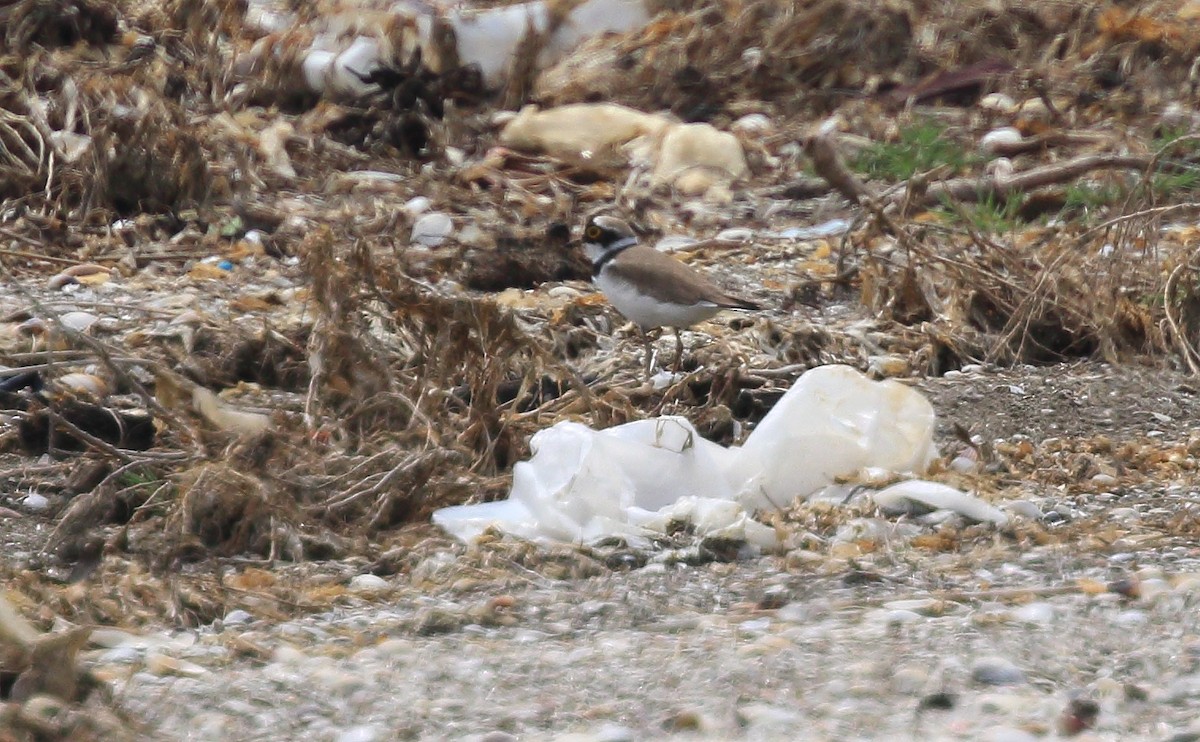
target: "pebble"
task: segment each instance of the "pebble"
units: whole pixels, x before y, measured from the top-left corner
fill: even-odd
[[[952,471],[963,474],[967,474],[977,472],[980,466],[980,462],[976,459],[969,456],[961,455],[956,457],[949,463],[948,468]]]
[[[920,694],[926,686],[929,678],[928,673],[923,667],[910,665],[901,667],[895,670],[891,677],[891,686],[893,691],[902,694],[915,696]]]
[[[1003,509],[1014,515],[1032,520],[1037,520],[1042,516],[1042,512],[1036,503],[1028,500],[1015,500],[1004,504]]]
[[[1036,602],[1021,606],[1012,613],[1019,620],[1028,623],[1040,625],[1045,625],[1050,623],[1054,617],[1054,607],[1048,603],[1042,602]]]
[[[388,588],[388,582],[383,578],[377,575],[367,573],[357,575],[350,580],[349,587],[350,591],[359,593],[379,591]]]
[[[98,399],[107,396],[109,392],[109,386],[104,380],[94,374],[80,373],[69,373],[57,378],[57,384],[77,394],[85,394]]]
[[[997,727],[984,731],[978,739],[982,742],[1038,742],[1038,738],[1032,734],[1021,729],[1013,727]]]
[[[380,728],[369,725],[362,725],[349,728],[339,734],[336,738],[336,742],[376,742],[385,739],[385,734]]]
[[[277,647],[272,654],[272,659],[275,663],[295,665],[301,664],[309,659],[308,655],[296,648],[286,644]]]
[[[764,633],[770,628],[771,620],[765,617],[763,618],[755,619],[742,622],[738,625],[738,632],[744,636],[755,636]]]
[[[730,242],[745,242],[753,239],[754,233],[752,229],[746,228],[730,228],[722,231],[717,234],[715,239],[719,241]]]
[[[746,134],[761,134],[769,132],[773,130],[774,126],[770,118],[764,114],[760,113],[753,113],[745,115],[734,121],[730,127],[733,131]]]
[[[868,374],[876,377],[887,378],[906,376],[910,373],[909,361],[906,357],[897,355],[875,355],[868,357]]]
[[[450,216],[441,212],[431,212],[423,215],[414,223],[411,235],[411,241],[428,247],[440,246],[453,231],[453,222]]]
[[[1011,97],[1003,93],[991,93],[979,99],[978,105],[981,109],[1003,113],[1010,113],[1016,110],[1017,105],[1015,100]]]
[[[126,645],[124,646],[118,646],[103,652],[96,658],[98,663],[103,664],[131,664],[140,660],[144,651],[132,645]]]
[[[747,703],[738,707],[737,714],[742,725],[750,728],[758,734],[763,734],[769,730],[777,732],[788,729],[798,729],[803,723],[803,716],[794,709],[779,705],[764,703]]]
[[[911,610],[901,609],[896,609],[890,610],[882,609],[869,613],[869,618],[876,622],[889,626],[900,625],[911,623],[918,621],[922,618],[921,614]]]
[[[1023,671],[1008,659],[1000,657],[982,657],[972,663],[970,673],[973,680],[978,683],[986,685],[1015,685],[1024,684],[1026,680]]]
[[[984,135],[980,141],[980,149],[985,152],[992,153],[1004,147],[1019,144],[1023,141],[1023,137],[1020,131],[1013,127],[1003,127],[993,130]]]
[[[882,607],[892,610],[910,611],[926,615],[937,615],[943,612],[945,608],[945,602],[934,598],[918,598],[912,599],[896,600],[885,602]]]
[[[594,735],[594,742],[634,742],[637,738],[636,732],[629,727],[613,723],[602,726]]]
[[[156,675],[163,676],[169,675],[187,677],[195,677],[206,674],[208,670],[198,665],[157,652],[150,652],[146,657],[145,661],[147,670]]]
[[[791,227],[781,230],[777,236],[784,239],[801,240],[814,239],[842,234],[850,229],[851,223],[847,220],[838,218],[807,227]]]
[[[1115,623],[1123,626],[1132,627],[1139,626],[1148,622],[1148,616],[1144,611],[1134,609],[1121,612],[1114,619]]]
[[[81,332],[85,332],[96,323],[99,319],[98,315],[83,311],[73,311],[62,314],[59,318],[62,324],[67,328]]]
[[[21,503],[23,507],[32,512],[43,512],[49,508],[50,502],[48,498],[43,495],[36,493],[31,493],[22,499]]]
[[[250,623],[255,619],[251,613],[241,609],[236,609],[226,614],[222,621],[225,626],[233,626]]]
[[[655,244],[655,249],[662,252],[671,253],[698,243],[698,240],[689,236],[673,234],[671,235],[666,235]]]
[[[550,298],[573,299],[581,297],[583,293],[576,289],[568,286],[557,286],[550,289],[547,293]]]

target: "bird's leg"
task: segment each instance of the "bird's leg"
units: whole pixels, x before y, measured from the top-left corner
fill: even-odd
[[[645,329],[639,327],[639,332],[642,336],[644,348],[644,374],[647,381],[649,381],[652,375],[653,350],[650,335]]]
[[[680,329],[678,327],[674,328],[673,327],[676,340],[676,351],[674,361],[673,371],[677,374],[681,371],[683,351],[683,343]]]

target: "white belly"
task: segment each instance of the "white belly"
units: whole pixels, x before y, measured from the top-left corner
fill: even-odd
[[[611,277],[603,272],[593,280],[596,286],[601,289],[611,304],[624,316],[645,329],[656,327],[668,327],[685,328],[712,317],[719,312],[720,308],[711,303],[684,305],[662,302],[639,292],[628,283]]]

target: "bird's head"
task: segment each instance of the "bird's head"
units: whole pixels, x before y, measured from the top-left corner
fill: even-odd
[[[607,215],[598,215],[589,219],[585,225],[583,232],[582,243],[588,258],[594,262],[609,252],[626,248],[637,242],[637,237],[629,225],[621,219]]]

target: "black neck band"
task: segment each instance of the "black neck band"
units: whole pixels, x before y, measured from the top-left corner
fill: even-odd
[[[615,244],[594,261],[592,274],[593,278],[599,275],[605,265],[611,261],[622,252],[636,244],[636,239],[629,239],[623,243],[619,242]]]

